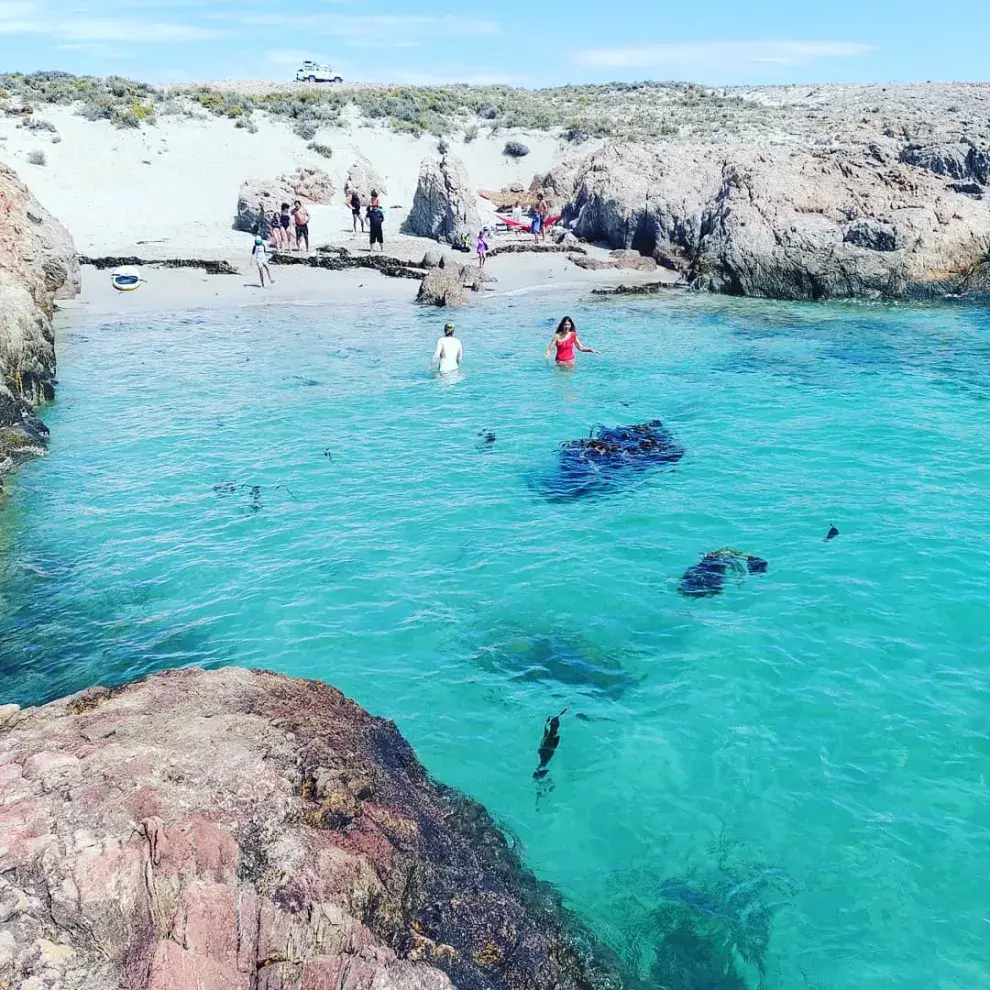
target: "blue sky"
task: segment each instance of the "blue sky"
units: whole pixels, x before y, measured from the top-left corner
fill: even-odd
[[[863,81],[983,80],[990,74],[990,9],[985,2],[959,0],[942,16],[917,0],[840,0],[818,4],[767,0],[754,7],[729,0],[674,4],[632,0],[615,7],[596,0],[506,0],[500,4],[456,3],[448,0],[23,0],[0,0],[0,64],[6,71],[51,68],[102,75],[114,73],[153,82],[290,78],[304,57],[330,62],[349,80],[430,83],[454,81],[532,85],[639,79],[679,79],[714,84]]]

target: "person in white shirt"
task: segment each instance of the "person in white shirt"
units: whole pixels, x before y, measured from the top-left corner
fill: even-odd
[[[463,351],[461,342],[454,334],[454,324],[447,323],[444,328],[444,336],[438,339],[430,366],[431,372],[436,365],[440,374],[453,372],[459,370],[462,361]]]
[[[261,287],[265,288],[265,274],[268,275],[269,283],[274,284],[268,264],[268,248],[262,237],[256,235],[254,245],[252,251],[252,257],[258,269]]]

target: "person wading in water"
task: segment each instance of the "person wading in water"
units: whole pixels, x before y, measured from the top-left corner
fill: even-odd
[[[601,353],[592,348],[584,346],[579,340],[576,326],[570,317],[565,316],[561,321],[556,330],[545,353],[545,357],[549,358],[556,346],[556,363],[563,365],[573,365],[575,358],[575,349],[582,352],[594,354]]]

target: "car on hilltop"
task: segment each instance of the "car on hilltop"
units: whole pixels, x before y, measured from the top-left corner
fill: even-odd
[[[305,61],[297,71],[295,78],[297,82],[313,82],[343,83],[342,77],[334,73],[331,66],[310,61]]]

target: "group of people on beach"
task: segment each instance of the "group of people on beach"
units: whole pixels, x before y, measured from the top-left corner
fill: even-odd
[[[309,233],[310,213],[297,199],[291,206],[286,202],[281,203],[280,212],[273,212],[268,220],[268,246],[272,253],[281,253],[282,251],[299,250],[304,243],[307,254],[310,250]],[[257,236],[264,238],[264,231],[259,230]]]
[[[569,316],[565,316],[558,325],[545,352],[545,357],[549,359],[556,349],[555,361],[557,365],[564,367],[572,367],[576,359],[575,351],[593,354],[600,354],[596,349],[583,345],[579,338],[576,324]],[[454,324],[446,323],[444,329],[444,335],[438,339],[430,365],[430,372],[436,369],[439,374],[450,374],[460,370],[463,359],[463,344],[456,336]]]
[[[365,233],[365,221],[367,221],[370,245],[369,250],[373,251],[377,242],[380,251],[384,251],[383,231],[384,217],[384,212],[381,207],[377,190],[371,189],[370,198],[362,215],[362,202],[360,194],[355,188],[348,193],[348,202],[352,215],[352,231],[356,234],[360,225],[361,233]]]

